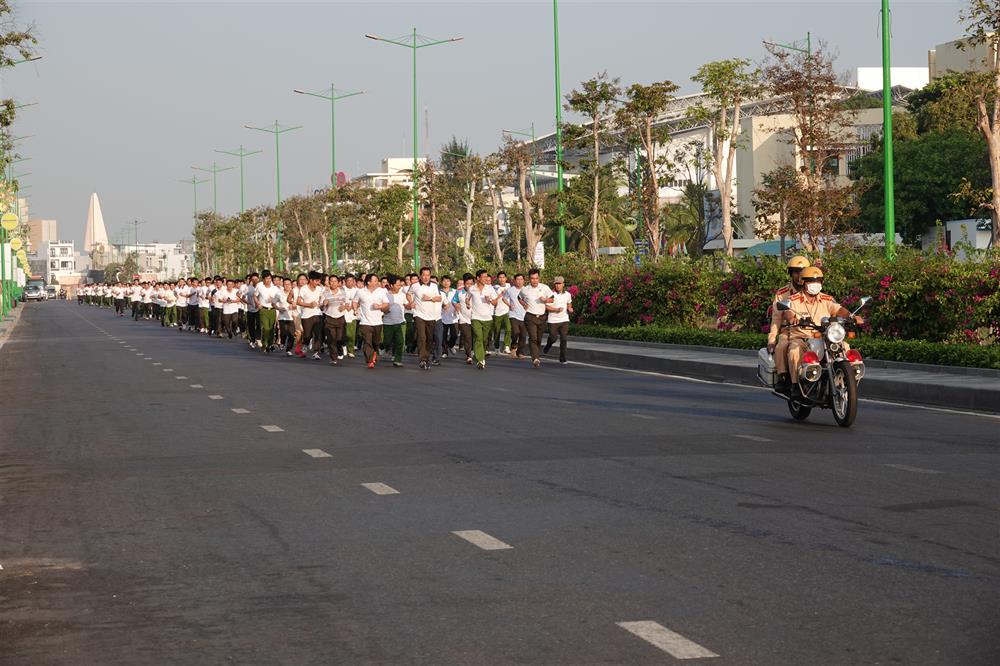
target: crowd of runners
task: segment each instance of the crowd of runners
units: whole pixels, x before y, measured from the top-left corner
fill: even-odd
[[[436,277],[428,267],[407,275],[327,275],[314,271],[291,278],[272,275],[270,271],[249,274],[244,280],[216,276],[163,282],[103,283],[82,287],[78,293],[78,303],[113,308],[116,316],[158,322],[161,326],[228,339],[240,339],[266,354],[283,351],[288,356],[322,361],[325,351],[332,366],[354,357],[360,349],[369,369],[388,356],[395,367],[403,366],[404,351],[418,355],[422,370],[440,364],[441,359],[464,354],[466,363],[484,370],[488,355],[505,354],[517,359],[530,357],[533,367],[540,367],[540,357],[558,343],[560,363],[565,363],[568,326],[573,306],[563,278],[555,277],[551,288],[541,282],[538,270],[509,277],[501,270],[494,276],[484,269],[453,282],[451,276]]]

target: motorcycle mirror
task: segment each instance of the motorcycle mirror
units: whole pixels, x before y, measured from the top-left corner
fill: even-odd
[[[777,301],[776,306],[777,310],[782,312],[787,311],[791,309],[791,302],[788,300]]]
[[[867,303],[871,301],[873,299],[869,296],[863,296],[860,300],[860,307],[864,307]]]
[[[821,325],[825,326],[829,324],[830,318],[828,317],[822,317],[821,320]]]

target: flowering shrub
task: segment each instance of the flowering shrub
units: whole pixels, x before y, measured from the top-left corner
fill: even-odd
[[[600,266],[566,260],[555,261],[545,275],[565,274],[575,308],[574,323],[613,326],[650,325],[697,328],[758,334],[766,331],[769,323],[768,311],[775,290],[789,281],[783,264],[774,258],[739,257],[732,262],[732,272],[724,273],[711,260],[665,259],[656,264]],[[880,338],[998,345],[1000,333],[1000,252],[972,261],[958,261],[946,254],[932,255],[901,248],[895,261],[887,261],[879,249],[855,249],[833,252],[822,257],[822,267],[826,275],[824,289],[848,309],[855,309],[863,295],[874,299],[860,314],[866,318],[865,333]]]

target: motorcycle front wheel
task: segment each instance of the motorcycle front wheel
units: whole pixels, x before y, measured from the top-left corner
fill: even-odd
[[[789,400],[788,403],[790,413],[793,418],[800,421],[807,419],[811,415],[812,408],[791,400]]]
[[[840,361],[834,366],[832,374],[831,399],[834,417],[840,427],[850,427],[856,419],[858,398],[857,391],[857,385],[853,369],[847,361]]]

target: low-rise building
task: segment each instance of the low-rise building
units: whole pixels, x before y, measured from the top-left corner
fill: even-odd
[[[965,44],[963,40],[955,40],[937,46],[928,52],[929,77],[932,82],[949,72],[962,72],[987,71],[995,53],[996,43],[984,43],[974,46]]]
[[[413,187],[413,158],[387,157],[382,160],[382,171],[366,173],[354,180],[363,186],[376,189],[387,189],[395,185],[399,185],[409,188]],[[418,169],[426,164],[426,158],[417,158]]]

